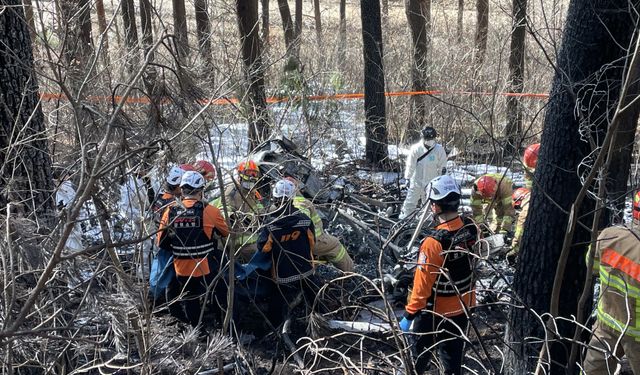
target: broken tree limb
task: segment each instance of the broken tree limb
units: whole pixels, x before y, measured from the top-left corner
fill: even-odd
[[[381,243],[386,243],[386,246],[390,248],[394,253],[396,259],[400,259],[401,255],[404,252],[401,248],[387,240],[386,238],[379,233],[371,229],[369,225],[362,221],[356,218],[345,211],[339,208],[338,209],[338,213],[346,219],[356,225],[368,231],[369,233],[378,238],[383,242]],[[382,249],[384,250],[384,246]]]

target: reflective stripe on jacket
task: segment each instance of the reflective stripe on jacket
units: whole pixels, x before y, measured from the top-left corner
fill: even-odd
[[[594,264],[598,264],[598,270],[601,285],[597,313],[598,318],[603,324],[617,332],[623,332],[640,342],[640,230],[630,228],[623,226],[613,226],[603,230],[598,238]]]
[[[317,212],[313,203],[304,197],[302,196],[296,196],[293,201],[294,207],[306,215],[312,220],[315,230],[315,234],[316,238],[320,237],[323,233],[323,223],[321,218]]]

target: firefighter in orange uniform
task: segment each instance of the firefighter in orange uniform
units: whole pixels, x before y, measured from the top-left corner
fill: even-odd
[[[223,250],[219,248],[216,234],[225,238],[229,233],[229,229],[219,209],[202,201],[202,196],[205,180],[200,173],[193,171],[184,172],[180,185],[182,192],[181,204],[172,205],[164,211],[160,225],[159,247],[170,250],[174,257],[174,265],[180,289],[187,294],[180,302],[187,321],[194,327],[199,326],[199,319],[202,306],[200,300],[206,296],[207,285],[219,270],[223,257]],[[214,288],[214,295],[218,301],[212,305],[219,307],[226,299],[226,285],[222,282],[218,282]]]
[[[430,367],[431,355],[430,351],[437,349],[438,359],[446,374],[461,374],[463,356],[464,340],[460,337],[465,334],[468,323],[467,308],[475,305],[474,279],[473,274],[474,258],[470,251],[479,238],[479,231],[472,219],[462,219],[458,214],[461,195],[456,183],[448,174],[434,178],[427,187],[428,199],[436,220],[436,227],[425,239],[421,245],[414,277],[412,293],[399,326],[403,332],[412,332],[419,334],[415,347],[417,357],[415,367],[417,373],[422,374]]]

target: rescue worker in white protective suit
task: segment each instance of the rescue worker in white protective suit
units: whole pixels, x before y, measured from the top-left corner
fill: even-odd
[[[404,219],[415,210],[419,201],[425,199],[425,188],[430,181],[436,177],[446,173],[447,154],[441,144],[436,143],[437,132],[433,127],[427,126],[422,131],[422,137],[421,141],[411,146],[406,162],[404,176],[407,189],[407,194],[400,214],[398,219]]]

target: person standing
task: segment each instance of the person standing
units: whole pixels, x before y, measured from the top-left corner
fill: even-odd
[[[216,234],[223,237],[229,236],[229,229],[219,209],[202,201],[203,188],[205,184],[205,179],[200,173],[193,171],[188,171],[183,174],[180,185],[182,192],[181,204],[171,205],[164,212],[161,220],[157,246],[171,251],[174,257],[173,263],[180,289],[186,294],[180,302],[184,315],[176,316],[179,320],[186,317],[186,321],[194,327],[199,326],[200,313],[202,308],[201,299],[206,299],[207,286],[217,272],[223,259],[223,254],[218,245]],[[226,285],[222,282],[218,282],[214,288],[214,294],[221,303],[226,300]]]
[[[438,176],[446,173],[447,154],[441,144],[436,143],[437,131],[432,127],[428,126],[421,131],[422,139],[417,143],[411,146],[406,162],[404,174],[405,183],[407,188],[407,194],[398,219],[403,219],[410,215],[416,208],[420,200],[424,201],[424,190],[426,185],[433,179]]]
[[[474,276],[473,278],[474,258],[471,250],[479,238],[479,230],[471,219],[463,219],[458,213],[461,196],[460,190],[455,181],[448,174],[435,178],[427,187],[428,198],[436,223],[435,227],[422,242],[414,275],[413,288],[400,325],[402,332],[411,331],[419,335],[415,344],[416,357],[415,370],[420,375],[430,368],[431,351],[437,349],[438,357],[445,374],[461,374],[464,346],[464,336],[468,323],[467,308],[475,306]]]
[[[626,355],[634,374],[640,374],[640,228],[640,190],[634,194],[633,207],[633,225],[618,225],[606,228],[599,235],[596,243],[594,271],[598,270],[600,281],[600,293],[597,308],[597,320],[587,350],[583,368],[587,375],[613,374],[622,356]]]

